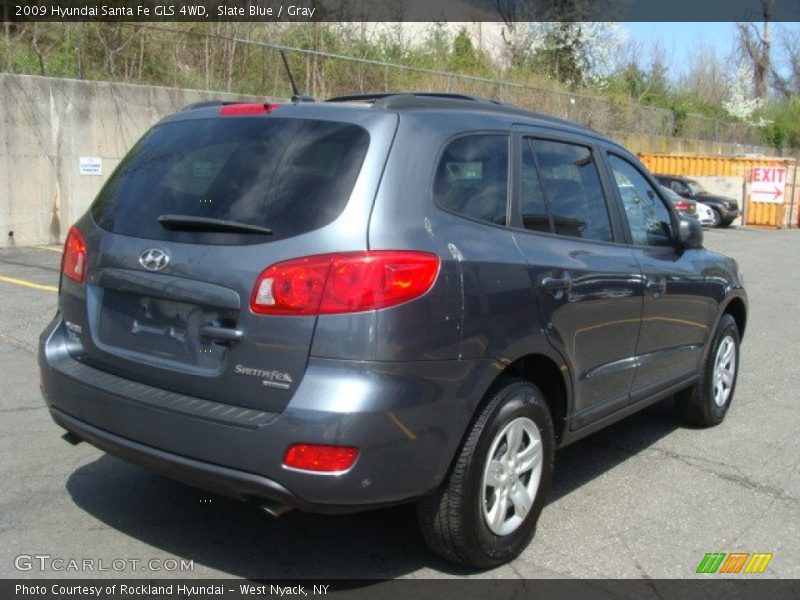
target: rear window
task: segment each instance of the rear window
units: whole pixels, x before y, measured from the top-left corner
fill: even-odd
[[[157,126],[147,133],[128,154],[103,188],[92,206],[92,216],[100,227],[115,233],[160,240],[218,244],[262,243],[299,235],[330,223],[342,212],[352,191],[369,144],[368,132],[357,125],[314,120],[237,117],[179,121]],[[226,220],[272,229],[273,235],[170,230],[159,224],[158,217],[166,214]]]

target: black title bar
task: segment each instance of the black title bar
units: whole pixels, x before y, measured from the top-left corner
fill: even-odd
[[[668,2],[655,0],[420,0],[115,0],[0,0],[0,22],[57,22],[104,21],[155,22],[169,21],[198,22],[232,21],[295,22],[355,21],[360,22],[421,22],[436,21],[459,22],[597,21],[642,22],[698,21],[749,22],[769,20],[779,22],[800,21],[800,0],[772,0],[771,4],[760,0],[672,0]]]
[[[176,599],[199,600],[296,600],[309,598],[319,600],[469,600],[473,599],[514,600],[614,600],[618,599],[657,600],[705,600],[709,598],[724,598],[728,600],[757,600],[763,598],[774,600],[795,599],[800,597],[800,583],[794,580],[708,578],[692,580],[562,580],[464,579],[431,580],[405,579],[387,581],[375,580],[310,580],[254,581],[228,579],[206,580],[144,580],[78,579],[0,580],[0,598],[7,600],[169,600]]]

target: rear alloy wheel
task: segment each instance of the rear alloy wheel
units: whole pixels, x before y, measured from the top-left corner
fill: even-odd
[[[515,419],[499,432],[493,441],[486,459],[482,485],[483,491],[482,511],[484,519],[489,529],[498,536],[507,535],[517,530],[529,513],[539,487],[542,467],[542,447],[541,436],[534,422],[526,417],[520,417]]]
[[[738,371],[740,339],[737,324],[731,315],[725,314],[720,321],[712,346],[696,384],[690,388],[676,394],[678,412],[682,419],[693,426],[707,427],[719,424],[723,421],[733,398]]]
[[[536,523],[546,500],[553,468],[555,440],[551,416],[543,395],[536,386],[522,379],[504,378],[488,393],[488,399],[471,428],[448,479],[438,493],[418,502],[418,517],[423,534],[430,548],[446,559],[472,567],[492,567],[513,559],[527,546],[535,531]]]
[[[721,214],[718,209],[711,207],[711,211],[713,218],[711,225],[711,227],[717,228],[721,226],[722,222],[722,218]]]

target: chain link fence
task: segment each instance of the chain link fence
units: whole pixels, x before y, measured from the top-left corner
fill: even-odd
[[[758,127],[742,123],[732,122],[691,114],[679,118],[672,111],[642,105],[631,100],[613,100],[605,97],[563,92],[529,85],[391,63],[343,56],[331,53],[274,45],[242,39],[235,39],[236,44],[263,52],[265,63],[281,67],[270,74],[278,79],[264,85],[275,95],[288,87],[286,74],[282,69],[280,53],[284,51],[300,90],[316,98],[372,92],[415,91],[450,92],[496,99],[538,112],[571,120],[604,133],[619,131],[753,145],[764,143]]]

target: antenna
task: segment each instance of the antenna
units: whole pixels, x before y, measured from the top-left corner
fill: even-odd
[[[314,98],[307,95],[300,94],[297,87],[290,68],[284,51],[280,49],[280,54],[289,79],[293,94],[291,98],[291,102],[314,102]]]

